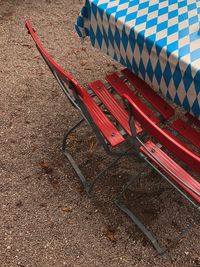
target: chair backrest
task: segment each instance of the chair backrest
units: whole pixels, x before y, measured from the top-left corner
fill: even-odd
[[[38,50],[45,61],[49,67],[51,71],[63,90],[66,95],[70,101],[73,105],[80,109],[79,105],[76,103],[78,102],[85,97],[87,93],[81,85],[68,73],[59,65],[54,61],[43,47],[40,42],[36,34],[34,29],[32,27],[30,21],[26,20],[26,26],[34,41]]]

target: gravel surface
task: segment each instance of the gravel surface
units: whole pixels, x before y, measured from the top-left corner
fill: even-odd
[[[94,196],[90,199],[85,195],[79,182],[69,164],[62,154],[60,149],[63,135],[66,129],[73,125],[79,117],[66,100],[41,58],[25,28],[25,19],[30,18],[44,46],[54,58],[73,76],[82,84],[104,77],[106,73],[113,71],[121,67],[98,51],[92,48],[88,40],[82,45],[74,32],[73,26],[82,5],[79,0],[34,0],[0,0],[0,7],[0,115],[0,220],[0,267],[36,267],[67,266],[72,267],[79,266],[90,267],[99,266],[120,267],[139,266],[200,266],[200,226],[195,226],[180,243],[171,249],[166,259],[157,256],[153,248],[144,238],[137,228],[133,226],[128,218],[118,210],[114,203],[115,196],[130,173],[134,173],[142,166],[133,161],[124,161],[113,170],[106,174],[103,180],[95,187]],[[148,173],[145,177],[141,178],[127,195],[126,201],[153,230],[164,244],[168,244],[173,237],[192,219],[196,219],[195,212],[188,204],[154,173]],[[72,138],[73,144],[71,148],[84,169],[86,175],[91,176],[107,159],[99,148],[96,153],[92,149],[94,139],[90,131],[84,127]]]

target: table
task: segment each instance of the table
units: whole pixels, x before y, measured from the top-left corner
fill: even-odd
[[[101,50],[126,67],[148,83],[153,88],[160,91],[163,95],[195,116],[200,120],[200,0],[86,0],[75,25],[76,31],[81,38],[89,36],[93,46]]]

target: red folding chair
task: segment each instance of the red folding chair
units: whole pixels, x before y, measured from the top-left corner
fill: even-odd
[[[71,128],[67,132],[64,137],[62,148],[64,154],[68,159],[81,181],[88,195],[92,189],[92,188],[97,180],[120,159],[124,156],[137,155],[135,150],[130,150],[134,146],[131,132],[131,128],[134,128],[138,134],[142,132],[140,125],[135,121],[130,129],[129,124],[129,117],[127,112],[111,93],[111,91],[107,90],[103,83],[99,81],[89,84],[88,89],[84,88],[72,77],[53,60],[42,46],[36,34],[29,21],[27,21],[26,26],[34,41],[38,50],[54,76],[64,93],[67,97],[72,105],[80,112],[82,119]],[[88,182],[69,151],[67,145],[69,140],[69,136],[76,128],[80,126],[84,121],[91,127],[99,142],[106,152],[108,154],[115,157],[114,161],[108,164],[108,166],[97,174],[91,182]],[[96,101],[96,103],[93,96],[98,96],[102,102]],[[149,114],[152,114],[156,123],[158,120],[149,109]],[[105,113],[105,107],[107,110]]]
[[[40,43],[29,21],[27,21],[26,26],[34,41],[38,50],[49,67],[52,73],[58,82],[61,88],[72,104],[82,115],[82,119],[65,134],[62,147],[64,154],[68,159],[81,181],[87,193],[90,193],[96,181],[123,156],[134,156],[141,160],[142,159],[163,177],[200,211],[200,185],[199,181],[200,169],[200,159],[199,155],[200,147],[200,125],[199,121],[189,114],[185,114],[184,118],[176,118],[173,107],[168,104],[160,95],[155,92],[143,81],[128,70],[124,69],[121,74],[115,73],[106,76],[106,83],[99,80],[89,83],[88,88],[84,88],[52,59]],[[81,125],[84,121],[91,127],[99,142],[107,154],[117,157],[104,169],[93,178],[92,182],[88,182],[70,153],[66,144],[69,136],[77,127]],[[116,201],[117,206],[130,217],[133,222],[138,226],[159,253],[163,254],[166,250],[161,247],[154,236],[134,214],[133,212],[126,207],[123,201],[123,196],[126,190],[139,174],[132,177],[124,187],[117,198]],[[124,105],[118,100],[120,97],[123,101]],[[94,101],[98,97],[98,102]]]

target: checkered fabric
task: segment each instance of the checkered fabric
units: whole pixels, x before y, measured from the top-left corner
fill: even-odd
[[[76,24],[75,29],[80,37],[90,36],[92,45],[103,51],[139,76],[155,89],[160,90],[162,94],[200,119],[200,0],[86,0]]]

